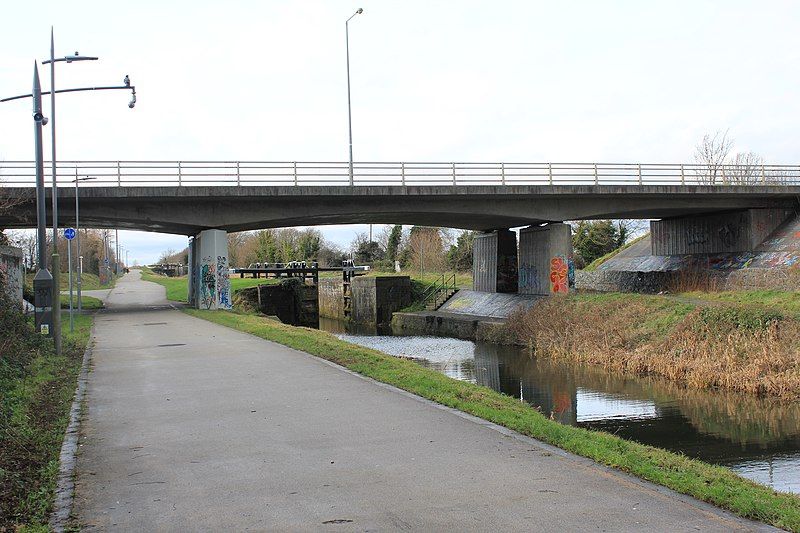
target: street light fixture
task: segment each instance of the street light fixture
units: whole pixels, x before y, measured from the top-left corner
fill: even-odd
[[[58,208],[56,139],[55,118],[56,114],[55,101],[55,62],[71,62],[98,60],[98,57],[80,56],[76,50],[74,55],[56,59],[54,53],[54,31],[51,25],[50,59],[42,61],[42,64],[50,64],[50,98],[51,108],[50,112],[51,142],[52,204],[52,231],[53,251],[52,258],[53,280],[53,306],[55,310],[53,317],[53,331],[56,353],[60,355],[61,351],[61,338],[60,331],[61,327],[60,312],[60,260],[58,252]]]
[[[61,345],[60,330],[60,308],[54,305],[59,295],[52,274],[47,270],[46,253],[46,213],[44,183],[42,137],[41,128],[49,122],[42,112],[42,96],[48,94],[105,90],[131,90],[132,97],[129,107],[133,107],[136,100],[135,86],[131,85],[126,75],[123,86],[109,86],[74,88],[57,90],[53,88],[48,92],[42,92],[38,72],[38,65],[35,61],[33,89],[31,93],[0,99],[0,103],[27,98],[33,98],[33,115],[35,126],[35,156],[38,254],[38,270],[34,279],[35,305],[35,323],[37,330],[42,334],[54,337],[55,349],[60,352]],[[57,225],[57,190],[55,180],[57,173],[53,172],[53,189],[54,225]],[[56,275],[60,270],[57,254],[54,254]],[[54,249],[58,237],[54,227]],[[73,56],[70,62],[75,60]]]
[[[353,154],[352,131],[351,101],[350,78],[349,42],[349,21],[355,16],[363,13],[363,9],[359,8],[356,12],[347,19],[346,24],[346,45],[347,67],[347,83],[348,105],[349,144],[349,180],[351,187],[354,183]]]
[[[75,170],[76,175],[75,179],[71,181],[75,184],[75,221],[76,237],[77,241],[76,246],[77,247],[76,252],[77,263],[76,267],[77,279],[77,290],[78,310],[79,314],[82,310],[81,294],[82,282],[82,261],[81,248],[79,220],[79,182],[97,179],[96,177],[83,177],[79,178],[77,174],[77,166]]]

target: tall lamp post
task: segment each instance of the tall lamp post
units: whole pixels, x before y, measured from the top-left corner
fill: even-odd
[[[42,92],[38,71],[38,65],[35,61],[32,93],[0,99],[0,103],[27,98],[33,98],[33,115],[35,127],[35,154],[38,256],[38,269],[34,281],[35,303],[35,328],[42,334],[53,337],[56,350],[61,352],[59,295],[52,274],[47,270],[45,229],[46,223],[42,137],[42,127],[49,122],[42,112],[42,96],[46,94],[109,90],[130,90],[132,94],[128,107],[134,109],[136,101],[135,87],[126,75],[122,86],[108,86],[75,88],[56,90],[52,87],[50,92]],[[53,198],[53,222],[57,225],[57,214],[56,207],[57,191],[54,171]],[[57,277],[60,268],[57,253],[54,256],[54,271]],[[54,248],[57,242],[58,236],[54,230]],[[75,58],[63,58],[69,62]]]
[[[363,9],[359,8],[353,15],[346,20],[346,45],[347,67],[347,84],[348,106],[349,143],[349,182],[352,187],[354,183],[353,152],[352,131],[351,101],[350,78],[349,44],[349,21],[357,15],[363,13]]]
[[[82,262],[79,218],[79,188],[78,186],[80,181],[87,181],[97,179],[94,177],[85,177],[79,178],[78,175],[77,166],[75,172],[76,178],[72,180],[75,185],[75,221],[76,237],[77,241],[76,246],[76,264],[78,312],[82,311],[81,293],[82,281]]]
[[[55,63],[60,62],[95,61],[98,57],[80,56],[76,51],[74,55],[56,59],[54,55],[54,32],[51,26],[50,58],[41,62],[50,65],[50,96],[51,160],[52,182],[52,232],[53,250],[52,259],[53,281],[53,306],[56,311],[53,315],[53,332],[57,354],[61,354],[61,337],[60,332],[61,326],[60,311],[60,260],[58,252],[58,208],[56,143],[55,114]]]

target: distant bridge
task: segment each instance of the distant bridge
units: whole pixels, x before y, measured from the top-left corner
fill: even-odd
[[[409,224],[488,230],[568,220],[614,218],[665,218],[757,208],[797,208],[800,195],[800,165],[719,166],[713,167],[691,164],[459,163],[356,163],[351,186],[347,162],[240,162],[59,161],[59,209],[61,226],[74,222],[74,188],[70,182],[76,176],[97,178],[80,184],[80,223],[90,227],[111,227],[194,235],[207,228],[234,231],[293,226],[361,223]],[[15,228],[35,226],[34,173],[32,162],[3,162],[0,177],[5,192],[25,201],[0,217],[0,227]]]

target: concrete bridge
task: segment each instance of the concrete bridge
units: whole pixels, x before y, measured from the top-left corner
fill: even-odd
[[[773,165],[708,167],[700,165],[505,163],[358,163],[351,178],[346,163],[162,162],[60,162],[59,181],[65,185],[75,176],[98,178],[80,189],[80,221],[84,226],[123,228],[191,236],[192,273],[190,285],[195,302],[206,307],[228,307],[226,232],[290,226],[361,223],[411,224],[480,230],[487,233],[476,244],[474,271],[476,290],[544,294],[567,291],[572,270],[570,235],[564,220],[620,218],[661,219],[654,229],[653,251],[667,249],[673,254],[747,251],[756,246],[800,207],[800,166]],[[0,217],[0,227],[21,228],[36,225],[32,165],[28,162],[6,162],[0,177],[6,194],[23,201]],[[74,187],[58,188],[60,225],[74,222]],[[521,232],[519,248],[510,227],[530,226]]]

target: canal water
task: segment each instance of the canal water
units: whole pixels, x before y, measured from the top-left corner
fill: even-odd
[[[531,357],[525,349],[439,337],[375,335],[374,331],[347,331],[342,322],[320,318],[320,328],[332,332],[344,340],[392,355],[412,358],[422,366],[434,369],[453,378],[483,385],[525,401],[561,423],[612,433],[624,438],[655,446],[728,467],[741,475],[782,491],[800,493],[800,405],[781,403],[744,395],[713,391],[690,390],[659,378],[619,375],[597,367],[564,363]]]

